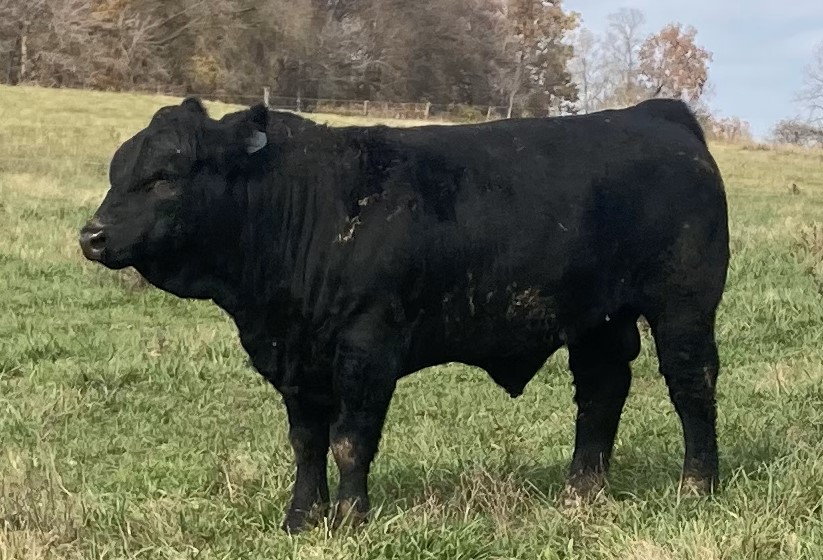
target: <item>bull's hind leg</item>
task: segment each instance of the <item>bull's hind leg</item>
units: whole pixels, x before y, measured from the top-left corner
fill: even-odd
[[[703,494],[711,493],[718,483],[718,451],[716,431],[716,412],[715,387],[718,374],[719,362],[714,333],[714,312],[697,312],[685,306],[667,306],[666,311],[650,320],[657,348],[661,371],[666,381],[671,399],[682,424],[685,447],[685,452],[682,475],[681,492]]]
[[[629,391],[631,378],[630,363],[639,354],[640,342],[635,316],[623,316],[605,323],[569,345],[569,362],[574,378],[577,409],[575,447],[567,484],[562,499],[565,505],[572,506],[591,499],[605,487],[605,479],[622,410]]]

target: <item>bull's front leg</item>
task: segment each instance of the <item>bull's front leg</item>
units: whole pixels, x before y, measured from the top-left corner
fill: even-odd
[[[331,448],[340,476],[333,521],[335,527],[345,522],[355,525],[365,521],[370,506],[368,494],[368,476],[371,464],[377,452],[384,422],[396,382],[398,355],[391,346],[384,345],[380,339],[370,341],[359,336],[339,344],[335,362],[335,391],[339,400],[339,407],[330,429]]]
[[[289,439],[294,451],[296,466],[296,475],[291,502],[284,520],[283,529],[291,533],[296,533],[316,525],[327,514],[329,502],[329,493],[326,469],[329,444],[329,426],[330,410],[311,401],[297,396],[285,396],[284,400],[287,408],[289,423]]]

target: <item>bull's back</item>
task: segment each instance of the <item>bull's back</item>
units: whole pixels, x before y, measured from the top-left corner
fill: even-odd
[[[418,164],[429,170],[429,178],[417,187],[438,205],[438,221],[445,217],[454,222],[456,237],[477,248],[494,248],[495,256],[509,269],[543,270],[549,260],[554,269],[582,266],[607,267],[614,255],[641,259],[664,250],[678,238],[677,223],[689,222],[692,228],[726,221],[723,181],[696,122],[682,103],[659,100],[625,110],[610,111],[577,117],[515,120],[469,126],[418,129],[411,148],[420,152]],[[442,211],[445,204],[450,204],[449,212]]]

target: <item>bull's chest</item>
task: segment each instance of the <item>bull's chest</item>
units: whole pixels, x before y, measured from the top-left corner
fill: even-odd
[[[254,368],[284,395],[310,391],[318,396],[330,391],[331,383],[331,356],[327,349],[327,345],[298,326],[287,328],[279,328],[270,321],[261,320],[238,324],[241,343],[248,355]]]

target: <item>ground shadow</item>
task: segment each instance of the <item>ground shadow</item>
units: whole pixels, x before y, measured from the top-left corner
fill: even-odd
[[[433,496],[443,498],[465,493],[467,485],[477,484],[481,486],[480,490],[489,492],[519,490],[525,495],[555,505],[564,486],[568,465],[568,459],[539,464],[529,457],[519,457],[506,464],[500,461],[496,451],[490,451],[486,459],[481,458],[467,465],[461,465],[454,462],[421,459],[413,463],[402,465],[394,463],[387,467],[375,469],[371,477],[371,491],[374,504],[405,509],[423,504]],[[661,445],[650,448],[623,446],[614,458],[609,479],[608,496],[615,501],[634,500],[646,501],[659,499],[677,492],[682,462],[682,448],[671,449]],[[762,440],[738,438],[721,449],[721,487],[737,476],[743,475],[747,480],[761,480],[770,477],[766,467],[784,456],[786,452],[767,439]]]

